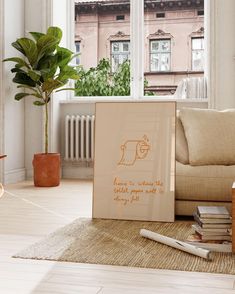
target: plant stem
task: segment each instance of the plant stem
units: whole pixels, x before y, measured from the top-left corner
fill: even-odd
[[[48,153],[48,98],[46,94],[45,105],[45,131],[44,129],[45,135],[45,153]]]

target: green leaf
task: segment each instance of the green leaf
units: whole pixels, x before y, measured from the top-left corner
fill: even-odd
[[[20,73],[16,73],[15,77],[13,78],[13,82],[16,83],[23,85],[27,85],[33,87],[37,86],[36,85],[35,81],[32,80],[27,74],[19,72]]]
[[[39,98],[43,98],[42,97],[38,91],[33,87],[32,87],[25,85],[18,85],[17,88],[22,88],[27,89],[33,91],[31,92],[34,92],[29,94]]]
[[[29,62],[33,67],[37,61],[37,55],[38,57],[37,49],[36,45],[34,41],[28,38],[21,38],[16,41],[23,49],[25,53],[25,55],[29,61]]]
[[[56,27],[49,27],[47,31],[47,35],[55,37],[57,39],[58,43],[61,41],[62,37],[62,30],[60,28]]]
[[[62,67],[67,65],[71,60],[71,58],[73,54],[73,52],[66,48],[61,47],[57,46],[57,52],[56,54],[58,66]]]
[[[19,57],[11,57],[13,58],[8,58],[3,60],[3,62],[9,61],[17,63],[22,67],[24,66],[28,68],[30,68],[28,64],[23,59]]]
[[[27,93],[19,93],[15,95],[15,100],[19,101],[25,97],[31,95]]]
[[[29,32],[36,42],[37,42],[39,38],[45,35],[45,34],[38,32]]]
[[[44,82],[42,86],[42,90],[45,91],[50,92],[57,88],[58,88],[64,85],[61,81],[50,79],[48,79],[48,80]]]
[[[43,78],[43,81],[45,81],[49,79],[50,78],[52,78],[53,79],[57,70],[57,66],[53,66],[55,67],[52,67],[48,69],[44,69],[40,70],[42,78]]]
[[[45,105],[45,102],[39,101],[37,100],[32,103],[37,106],[41,106]]]
[[[58,39],[56,37],[48,35],[43,35],[43,36],[39,38],[37,42],[38,56],[38,62],[46,53],[47,55],[54,52],[58,43]]]
[[[18,72],[27,74],[26,73],[26,72],[20,68],[16,67],[14,68],[12,68],[11,71],[13,73],[17,73]]]
[[[66,80],[71,79],[78,80],[79,78],[79,76],[77,72],[73,67],[69,66],[63,66],[65,67],[61,68],[60,75],[59,73],[58,80],[59,80],[63,82]]]
[[[57,59],[55,55],[46,55],[39,61],[38,65],[38,69],[39,69],[44,80],[46,80],[49,78],[53,78],[56,72],[58,67],[57,64]]]
[[[40,80],[41,76],[41,72],[36,70],[30,70],[28,73],[29,77],[34,81],[36,82]]]
[[[38,93],[37,90],[33,87],[25,85],[18,85],[17,88],[24,88],[29,89],[35,92],[36,93]]]
[[[25,55],[25,54],[24,50],[20,44],[16,41],[17,42],[14,42],[11,44],[13,47],[24,55]]]

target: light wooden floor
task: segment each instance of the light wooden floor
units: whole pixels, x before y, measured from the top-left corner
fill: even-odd
[[[91,182],[83,182],[68,180],[64,180],[58,188],[34,188],[31,182],[24,182],[7,186],[5,194],[0,200],[0,294],[11,294],[44,293],[52,294],[56,293],[91,294],[128,294],[141,293],[145,294],[156,293],[181,293],[230,294],[235,293],[235,276],[225,275],[159,270],[144,269],[96,265],[18,259],[10,258],[13,254],[42,238],[49,233],[79,217],[91,217],[91,204],[92,186]]]

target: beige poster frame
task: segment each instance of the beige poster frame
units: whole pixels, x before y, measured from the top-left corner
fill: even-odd
[[[176,103],[171,101],[153,101],[149,102],[97,102],[95,114],[96,119],[95,126],[95,151],[92,218],[134,220],[157,221],[174,222],[175,178],[175,125]]]

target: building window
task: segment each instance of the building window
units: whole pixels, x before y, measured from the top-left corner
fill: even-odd
[[[115,72],[118,68],[120,64],[129,59],[130,59],[130,41],[112,41],[111,44],[111,60],[112,72]]]
[[[170,67],[171,47],[171,40],[167,39],[163,39],[165,40],[151,40],[150,43],[150,70],[151,72],[156,71],[160,72],[165,71],[170,71]]]
[[[125,20],[125,15],[117,15],[116,18],[117,22],[119,20]]]
[[[196,38],[192,38],[192,70],[195,71],[203,71],[204,69],[204,38],[202,37],[198,37]]]
[[[79,65],[80,65],[80,58],[81,48],[81,44],[80,43],[82,42],[78,41],[75,41],[76,54],[80,54],[76,57],[76,64]]]
[[[204,16],[204,10],[198,10],[197,13],[198,16]]]
[[[156,18],[165,18],[165,13],[156,13]]]

